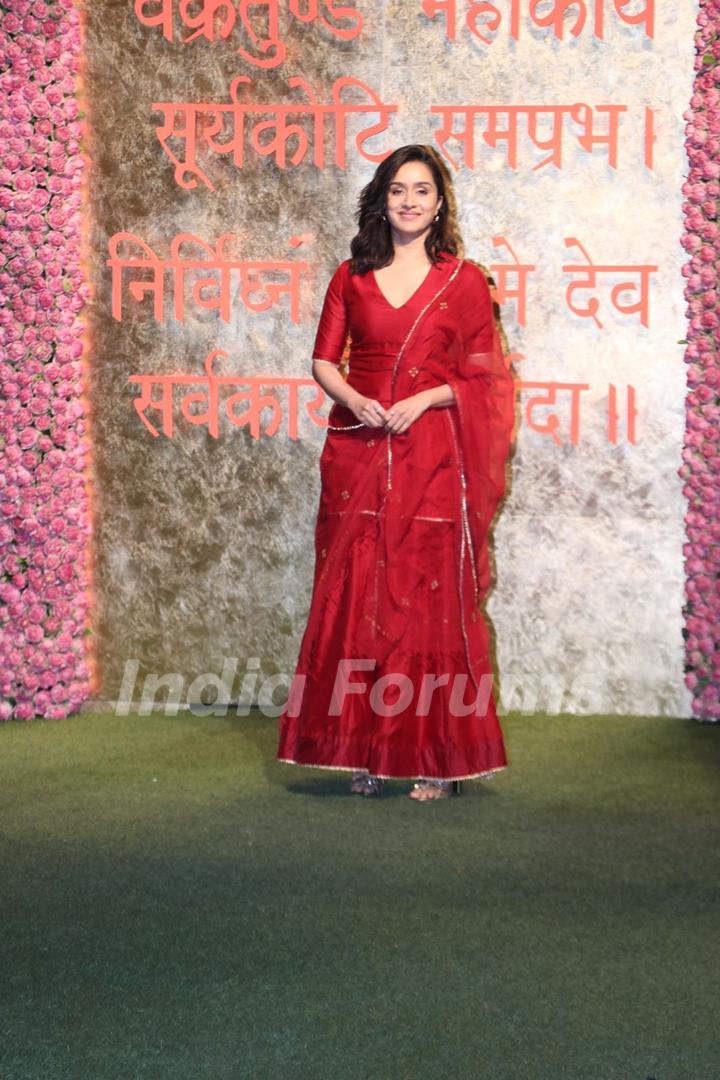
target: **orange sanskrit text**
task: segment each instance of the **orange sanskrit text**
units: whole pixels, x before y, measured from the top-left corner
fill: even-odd
[[[421,0],[421,10],[430,19],[444,20],[446,38],[455,41],[459,31],[465,30],[483,45],[492,45],[501,31],[517,41],[521,32],[521,20],[531,32],[537,28],[551,30],[555,39],[562,41],[567,30],[575,39],[584,33],[604,40],[606,16],[627,26],[643,26],[645,35],[652,40],[654,36],[654,0],[521,0],[500,0],[496,3],[466,0]],[[629,12],[624,9],[631,5],[639,9]]]
[[[547,435],[559,446],[565,441],[576,446],[580,440],[580,394],[590,388],[588,383],[572,383],[523,381],[518,384],[519,391],[531,390],[538,391],[526,399],[523,418],[529,428],[542,435]],[[540,419],[533,415],[536,409],[553,410],[557,403],[558,390],[569,392],[569,415],[567,420],[568,436],[566,441],[560,435],[561,419],[557,412],[553,411],[544,412]],[[567,398],[563,405],[567,407]]]
[[[198,181],[214,192],[215,186],[210,176],[216,163],[212,155],[230,155],[233,165],[242,169],[247,150],[259,157],[270,157],[279,168],[303,164],[312,146],[312,164],[322,169],[326,162],[326,119],[332,118],[332,163],[339,168],[346,168],[347,136],[354,133],[354,143],[359,156],[376,163],[387,157],[391,148],[376,153],[364,145],[367,141],[387,130],[390,116],[399,107],[384,104],[367,85],[351,77],[338,78],[332,85],[332,103],[320,103],[307,81],[298,75],[287,80],[290,91],[299,91],[304,98],[278,103],[259,103],[248,100],[251,81],[247,76],[236,76],[229,89],[230,103],[155,102],[151,109],[163,113],[163,123],[155,129],[162,148],[175,167],[175,180],[183,189],[197,188]],[[361,117],[364,125],[358,130],[356,121]],[[349,122],[354,131],[348,133]]]
[[[324,393],[314,379],[283,376],[214,374],[212,369],[215,358],[227,356],[224,350],[210,351],[205,361],[205,374],[133,374],[127,379],[131,383],[139,383],[142,393],[132,401],[138,415],[154,438],[161,433],[146,416],[148,408],[160,412],[162,432],[170,439],[174,433],[174,387],[202,386],[198,391],[184,391],[180,399],[181,424],[187,431],[187,425],[205,426],[212,437],[219,438],[221,417],[220,408],[221,390],[228,387],[241,387],[225,397],[223,415],[234,427],[247,427],[253,439],[259,439],[262,434],[272,437],[278,433],[285,419],[288,438],[298,440],[298,411],[300,391],[308,387],[314,396],[303,405],[312,423],[321,428],[327,428],[327,420],[317,412],[324,402]],[[277,394],[282,390],[287,401],[286,407]],[[159,397],[152,394],[155,386],[160,386]],[[237,412],[237,408],[244,405],[244,411]],[[200,405],[199,411],[190,407]]]
[[[590,389],[590,383],[544,381],[518,381],[516,385],[519,393],[532,392],[525,398],[522,413],[522,420],[531,431],[550,438],[556,445],[577,445],[581,440],[581,395]],[[610,443],[617,444],[621,431],[621,423],[624,424],[626,441],[634,445],[636,441],[636,423],[637,413],[635,388],[629,385],[624,388],[624,394],[613,384],[608,384],[606,403],[607,417],[607,438]],[[621,400],[624,395],[624,416],[621,410]],[[565,430],[565,437],[560,433]]]
[[[213,246],[190,233],[178,234],[171,240],[168,258],[161,258],[141,239],[130,232],[113,234],[108,245],[110,257],[105,261],[112,271],[112,316],[119,321],[123,318],[123,272],[130,272],[134,280],[127,282],[127,291],[134,300],[142,301],[146,293],[153,294],[153,317],[161,323],[165,316],[165,274],[171,275],[173,299],[172,310],[176,321],[184,321],[188,295],[194,310],[217,311],[224,322],[230,322],[233,301],[238,301],[251,312],[263,312],[286,298],[292,322],[300,322],[300,288],[303,276],[308,270],[308,263],[292,260],[244,260],[233,255],[230,249],[237,238],[230,234],[223,234]]]
[[[290,18],[304,24],[317,23],[330,34],[343,41],[352,40],[361,34],[364,18],[356,8],[326,0],[289,0],[281,5],[280,0],[262,0],[249,3],[245,0],[171,0],[135,0],[135,15],[143,25],[160,29],[168,41],[174,41],[177,25],[181,26],[180,41],[183,45],[203,38],[209,42],[234,37],[241,41],[237,51],[245,61],[260,68],[271,69],[283,63],[287,56],[287,47],[283,40],[288,26],[281,26],[281,13],[286,23]]]
[[[618,443],[620,421],[624,422],[627,441],[632,444],[636,444],[636,423],[637,413],[635,388],[631,385],[626,386],[623,395],[613,383],[608,385],[608,424],[607,429],[608,441],[613,444]],[[623,406],[624,416],[621,412],[620,398],[624,398]]]
[[[177,427],[186,433],[193,426],[205,427],[213,438],[219,438],[222,424],[247,428],[252,438],[273,437],[282,432],[293,441],[302,437],[299,415],[307,418],[304,430],[327,429],[328,421],[321,411],[326,403],[326,394],[313,378],[269,375],[261,373],[252,375],[214,374],[212,368],[217,358],[228,355],[218,348],[206,356],[204,374],[166,373],[149,374],[137,373],[130,375],[127,382],[140,385],[141,393],[132,400],[137,414],[154,439],[162,433],[172,439]],[[577,445],[581,440],[581,395],[590,389],[589,383],[517,380],[516,388],[519,395],[531,392],[524,402],[522,421],[531,431],[550,438],[555,445]],[[623,390],[609,383],[607,394],[607,439],[616,445],[624,429],[626,441],[635,445],[637,412],[635,387],[628,385]],[[150,410],[160,413],[159,430],[145,414]],[[182,387],[177,413],[175,390]]]
[[[519,325],[526,326],[527,278],[530,273],[537,269],[535,264],[524,264],[520,263],[515,252],[508,239],[504,236],[497,236],[492,239],[493,246],[506,248],[513,261],[509,263],[493,263],[488,267],[497,283],[495,293],[495,298],[498,304],[502,306],[512,299],[517,300],[517,321]]]
[[[591,155],[598,146],[607,154],[608,165],[618,168],[620,117],[629,110],[625,104],[569,104],[522,104],[488,105],[482,104],[432,105],[429,113],[438,115],[443,123],[432,133],[443,155],[454,169],[476,167],[476,120],[482,116],[481,138],[486,147],[496,150],[501,146],[508,168],[518,170],[521,144],[531,143],[530,154],[547,153],[532,165],[532,172],[549,165],[563,169],[563,156],[568,138],[574,138],[583,151]],[[653,166],[654,112],[648,107],[642,107],[642,142],[643,162],[649,169]],[[460,143],[460,151],[448,149],[448,142]],[[572,125],[570,133],[564,130],[567,121]]]
[[[619,264],[594,264],[582,243],[576,237],[569,237],[564,239],[566,247],[577,247],[584,257],[587,263],[565,264],[561,268],[564,273],[579,275],[579,279],[570,283],[566,290],[566,302],[569,309],[578,316],[593,319],[599,329],[603,324],[597,314],[600,304],[596,296],[591,296],[584,306],[577,306],[573,299],[573,294],[579,290],[596,289],[598,274],[623,275],[624,279],[614,284],[611,292],[610,301],[617,311],[623,314],[639,314],[641,325],[649,327],[649,275],[659,270],[656,264],[623,265]],[[620,297],[623,293],[632,295],[633,299],[621,304]],[[636,280],[628,280],[627,275],[636,276]]]

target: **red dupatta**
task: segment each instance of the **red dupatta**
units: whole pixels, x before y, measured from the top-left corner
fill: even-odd
[[[421,372],[429,374],[436,385],[447,383],[453,390],[455,404],[436,410],[444,413],[452,433],[457,499],[457,519],[461,524],[458,559],[460,596],[466,594],[466,568],[470,571],[474,606],[481,605],[490,584],[489,527],[505,488],[505,470],[514,428],[514,382],[504,360],[490,292],[484,273],[473,264],[459,259],[447,279],[418,315],[393,363],[393,401],[410,396]],[[341,524],[334,532],[331,547],[317,549],[314,594],[315,611],[330,615],[341,601],[344,580],[351,566],[353,546],[376,542],[378,577],[364,600],[362,632],[353,645],[380,662],[401,643],[414,609],[413,594],[426,588],[425,573],[403,554],[411,549],[409,529],[415,516],[422,516],[423,485],[393,486],[393,442],[403,438],[381,429],[355,430],[352,412],[336,405],[331,412],[329,439],[343,440],[342,452],[362,456],[362,470],[353,469],[353,489],[342,491]],[[309,655],[300,658],[300,668],[313,665],[313,642],[308,641]],[[384,489],[378,505],[378,482]],[[353,439],[360,434],[362,446]]]
[[[483,271],[472,262],[459,263],[471,279],[464,287],[460,280],[444,300],[453,305],[458,330],[443,357],[435,352],[432,327],[426,324],[426,334],[416,344],[425,355],[426,367],[452,388],[456,404],[450,415],[457,438],[457,457],[461,495],[461,515],[475,587],[475,604],[481,604],[491,584],[489,549],[489,531],[498,506],[506,491],[506,473],[513,436],[515,415],[514,379],[506,362],[490,289]]]

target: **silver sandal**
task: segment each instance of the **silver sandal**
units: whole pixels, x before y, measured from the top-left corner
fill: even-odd
[[[384,778],[371,775],[365,772],[354,772],[351,781],[351,792],[365,797],[381,795],[385,782]]]
[[[435,801],[441,799],[445,799],[462,793],[462,781],[458,780],[437,780],[421,779],[414,784],[409,796],[416,801]],[[412,794],[412,791],[427,792],[434,792],[429,798],[425,799],[418,798]]]

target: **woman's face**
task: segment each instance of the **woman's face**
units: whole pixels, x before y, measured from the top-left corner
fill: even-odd
[[[419,161],[409,161],[400,167],[389,185],[387,198],[386,215],[391,227],[399,238],[410,239],[427,231],[442,203],[430,169],[427,165]]]

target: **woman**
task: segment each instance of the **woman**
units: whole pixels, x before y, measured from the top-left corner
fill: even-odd
[[[387,777],[418,779],[409,794],[420,801],[449,797],[465,778],[491,776],[508,764],[493,698],[488,632],[479,606],[489,586],[488,529],[504,488],[505,466],[513,430],[513,380],[504,362],[488,284],[480,268],[460,258],[450,178],[434,149],[415,145],[400,148],[382,162],[359,198],[359,229],[351,244],[352,258],[339,265],[327,290],[313,352],[313,376],[334,401],[320,462],[321,493],[315,538],[315,570],[312,602],[293,685],[280,722],[278,758],[285,762],[353,771],[351,791],[364,795],[379,794]],[[347,381],[339,370],[348,335],[351,341]]]

